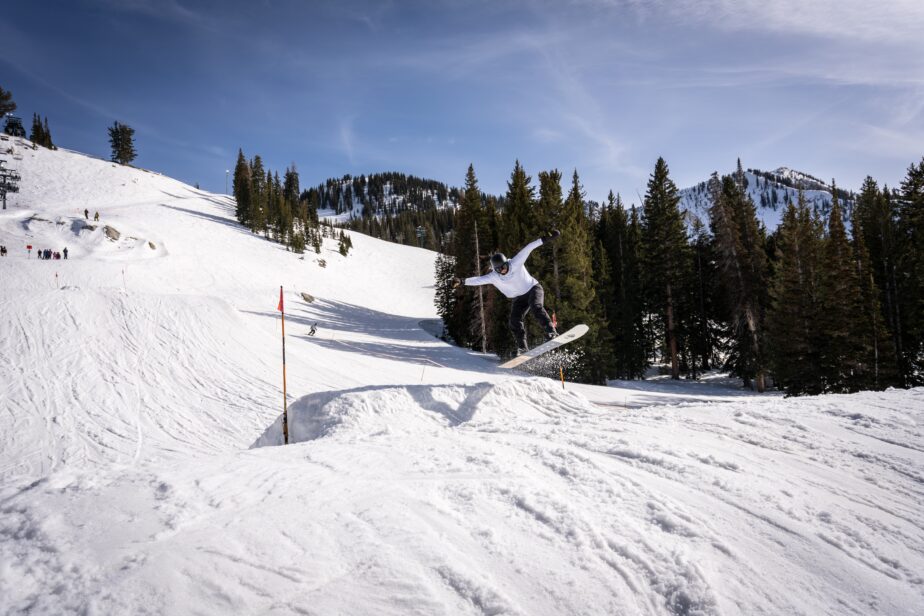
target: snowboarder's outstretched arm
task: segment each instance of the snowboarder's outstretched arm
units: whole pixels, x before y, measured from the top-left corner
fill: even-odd
[[[465,286],[478,286],[482,285],[491,284],[495,281],[496,275],[493,271],[489,273],[481,276],[465,278],[464,283]]]
[[[510,260],[510,268],[512,269],[523,265],[533,250],[544,244],[555,240],[560,236],[560,232],[557,230],[553,230],[549,236],[540,238],[528,244]]]

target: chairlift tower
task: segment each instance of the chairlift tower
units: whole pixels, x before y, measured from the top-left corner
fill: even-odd
[[[7,193],[15,193],[19,192],[18,182],[21,180],[21,176],[14,170],[4,168],[5,160],[0,159],[0,201],[2,201],[2,209],[7,210]]]
[[[12,136],[25,137],[26,133],[20,117],[8,114],[7,113],[4,128],[4,133]]]

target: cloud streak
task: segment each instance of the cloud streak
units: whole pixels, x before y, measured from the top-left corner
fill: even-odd
[[[737,31],[765,31],[789,34],[802,34],[849,41],[869,41],[878,43],[910,44],[918,48],[924,46],[921,34],[924,30],[924,4],[918,0],[890,0],[886,2],[872,2],[861,0],[736,0],[577,0],[581,4],[629,11],[642,21],[656,21],[667,16],[682,24],[700,27],[704,26]]]

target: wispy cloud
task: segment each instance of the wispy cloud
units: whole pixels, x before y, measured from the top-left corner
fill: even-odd
[[[923,45],[921,33],[924,29],[924,4],[918,0],[890,0],[886,2],[871,2],[865,0],[661,0],[577,0],[577,4],[592,5],[629,11],[642,21],[655,21],[668,16],[682,23],[698,27],[705,26],[729,30],[756,31],[768,31],[819,36],[850,41],[864,40],[884,44],[888,43],[913,44],[919,48]]]
[[[339,123],[339,131],[340,145],[341,149],[348,159],[351,165],[355,165],[355,135],[353,127],[354,117],[352,116],[341,117]]]
[[[385,66],[414,69],[436,73],[446,77],[456,78],[469,75],[518,54],[532,54],[557,41],[543,33],[523,29],[499,32],[461,35],[452,37],[419,41],[412,49],[377,57],[375,63]]]
[[[194,26],[207,26],[213,23],[212,19],[186,5],[180,0],[92,0],[97,4],[107,9],[127,13],[132,13],[181,23]]]

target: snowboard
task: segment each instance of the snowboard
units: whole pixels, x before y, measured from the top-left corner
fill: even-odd
[[[585,334],[589,331],[589,327],[584,324],[579,324],[569,330],[546,342],[515,357],[499,366],[500,368],[509,369],[517,367],[528,361],[576,340]]]

